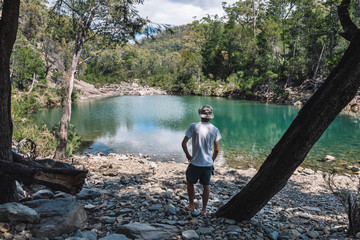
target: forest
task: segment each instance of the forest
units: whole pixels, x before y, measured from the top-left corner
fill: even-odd
[[[143,29],[139,31],[134,39],[124,39],[120,44],[110,41],[105,44],[105,36],[95,35],[84,44],[75,78],[100,86],[109,83],[131,82],[135,79],[144,85],[161,87],[173,94],[224,96],[235,93],[239,98],[254,99],[265,92],[272,92],[282,98],[287,98],[285,88],[299,85],[307,80],[320,81],[324,79],[339,61],[347,46],[347,42],[340,36],[341,28],[337,13],[338,0],[317,1],[309,0],[244,0],[231,5],[223,3],[224,17],[208,16],[183,26],[157,26],[149,22],[142,22]],[[72,53],[76,31],[75,20],[69,16],[56,11],[45,0],[22,0],[20,9],[19,28],[11,59],[10,71],[12,82],[12,116],[14,123],[14,139],[19,141],[25,137],[33,138],[39,142],[51,142],[38,148],[48,153],[54,150],[56,144],[55,137],[58,131],[49,132],[42,126],[33,127],[31,120],[25,118],[25,114],[34,112],[41,108],[60,104],[64,96],[66,74],[71,67]],[[359,2],[354,0],[349,10],[355,24],[359,22]],[[69,139],[70,144],[69,155],[78,145],[79,138],[74,131]],[[76,88],[71,98],[75,101],[78,90]]]
[[[230,170],[220,175],[233,175],[236,188],[225,199],[220,188],[216,198],[221,203],[214,208],[213,216],[227,219],[220,219],[219,225],[241,223],[237,226],[254,229],[263,224],[249,221],[258,214],[269,214],[268,210],[261,212],[266,205],[278,212],[280,222],[291,223],[298,217],[306,219],[306,226],[318,213],[305,217],[295,213],[285,219],[280,217],[281,213],[293,211],[277,207],[291,202],[283,199],[297,200],[296,205],[300,212],[309,207],[303,205],[305,199],[314,198],[316,190],[303,192],[297,187],[314,176],[325,178],[331,174],[306,171],[299,167],[311,149],[342,110],[355,97],[360,86],[359,78],[360,54],[360,32],[358,28],[358,0],[351,5],[351,0],[333,1],[240,1],[232,5],[222,4],[226,13],[225,17],[209,16],[184,26],[152,25],[151,21],[140,17],[134,10],[133,5],[143,0],[117,1],[57,1],[52,8],[44,1],[17,1],[5,0],[1,3],[0,36],[0,62],[1,138],[0,153],[1,161],[0,188],[3,194],[0,198],[1,204],[18,201],[16,180],[47,185],[53,190],[79,195],[88,173],[83,164],[74,159],[66,159],[73,164],[81,164],[83,169],[65,169],[54,167],[41,167],[12,150],[12,139],[18,141],[24,137],[32,138],[43,151],[53,151],[57,137],[59,142],[53,159],[63,160],[76,149],[79,139],[70,123],[71,103],[75,101],[77,90],[73,91],[74,79],[80,79],[99,86],[109,83],[138,82],[144,85],[161,87],[173,94],[220,96],[226,96],[231,92],[243,98],[254,99],[265,90],[287,98],[285,89],[298,86],[308,80],[323,82],[304,105],[253,177],[238,182],[240,172]],[[144,196],[141,209],[119,212],[127,203],[121,204],[109,216],[120,215],[116,218],[91,217],[113,225],[93,225],[89,229],[102,237],[114,233],[126,233],[125,227],[138,227],[139,222],[170,216],[162,227],[169,229],[174,225],[199,225],[199,221],[179,223],[177,215],[189,220],[192,214],[181,208],[182,200],[180,195],[175,199],[173,194],[179,194],[181,190],[168,193],[168,188],[175,188],[175,184],[165,181],[155,189],[151,189],[151,183],[144,185],[145,178],[160,172],[156,163],[151,172],[134,172],[112,182],[90,180],[87,184],[94,188],[105,189],[105,185],[126,188],[126,194],[120,194],[116,188],[92,197],[101,199],[95,204],[109,209],[126,201],[131,204]],[[334,237],[345,236],[342,230],[311,228],[277,232],[281,229],[280,223],[274,227],[257,229],[253,236],[266,237],[270,239],[298,239],[302,232],[313,239],[335,233]],[[43,107],[49,107],[63,102],[61,124],[50,131],[44,126],[37,127],[25,116]],[[348,236],[354,236],[360,231],[359,210],[359,193],[346,192],[344,207],[348,213]],[[344,226],[345,222],[338,222],[338,212],[328,212],[334,208],[329,201],[308,201],[310,205],[320,206],[315,211],[326,215],[326,219],[316,221],[311,223],[328,227],[334,221]],[[105,170],[101,176],[116,177],[118,173],[110,162],[91,168],[97,172]],[[274,198],[289,183],[300,196],[282,198],[278,201]],[[119,158],[144,165],[149,164],[142,154],[137,160],[130,155],[113,154],[116,163]],[[333,189],[329,178],[328,191],[320,191],[321,199],[330,199],[330,192],[341,201]],[[44,234],[51,237],[72,232],[73,228]],[[188,231],[182,231],[182,239],[200,239],[195,230],[190,231],[196,237],[187,237]],[[223,233],[220,228],[219,239],[232,238],[233,232]],[[148,214],[145,220],[142,215],[134,224],[133,217],[139,212]],[[144,191],[128,185],[134,177],[134,186],[143,185]],[[115,204],[107,207],[108,197],[116,199]],[[180,234],[177,226],[173,233],[166,232],[173,236]],[[87,218],[84,212],[83,221],[77,228],[82,228]],[[206,217],[206,199],[201,217]],[[168,206],[160,202],[169,196]],[[97,205],[87,205],[87,210],[95,209]],[[300,178],[294,181],[289,178],[299,174]],[[226,185],[220,179],[217,185]],[[34,222],[41,218],[48,224],[40,214]],[[11,229],[10,224],[4,235]]]

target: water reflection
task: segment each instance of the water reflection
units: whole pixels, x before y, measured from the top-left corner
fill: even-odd
[[[186,129],[191,122],[200,121],[197,112],[198,107],[204,104],[213,105],[215,117],[211,122],[221,130],[222,138],[220,142],[221,152],[218,161],[226,161],[236,166],[258,166],[267,156],[296,116],[299,109],[291,106],[284,106],[226,99],[221,98],[170,96],[123,96],[80,103],[73,106],[71,123],[75,125],[83,141],[82,152],[95,152],[141,153],[151,155],[154,159],[167,160],[173,158],[179,161],[186,161],[180,145]],[[327,154],[333,155],[340,161],[357,162],[360,151],[360,123],[353,118],[343,116],[338,117],[311,151],[307,161],[314,165],[320,159]],[[60,122],[61,108],[55,108],[37,113],[34,117],[40,122],[44,121],[50,127]]]

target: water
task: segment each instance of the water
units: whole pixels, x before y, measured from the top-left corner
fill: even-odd
[[[222,135],[220,143],[220,153],[217,161],[223,161],[236,168],[259,167],[296,116],[299,108],[288,106],[268,104],[219,98],[184,96],[123,96],[90,101],[73,105],[71,122],[82,137],[82,144],[80,153],[114,152],[119,153],[140,153],[150,155],[152,159],[165,161],[173,159],[179,162],[187,161],[181,149],[181,142],[189,124],[200,120],[197,113],[198,107],[205,104],[213,105],[215,118],[211,122],[218,127]],[[342,169],[344,166],[357,164],[360,159],[360,124],[358,119],[343,115],[337,118],[310,152],[303,165],[308,167],[325,169],[334,167]],[[37,122],[45,122],[49,128],[60,122],[61,107],[42,111],[34,115]],[[318,161],[328,154],[335,156],[337,160],[333,163],[323,163]]]

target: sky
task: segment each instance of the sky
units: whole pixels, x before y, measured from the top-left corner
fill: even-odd
[[[238,0],[144,0],[144,4],[136,7],[141,17],[148,17],[153,23],[160,24],[168,24],[177,26],[186,24],[190,23],[196,19],[199,20],[209,14],[223,16],[224,12],[222,8],[222,2],[226,2],[230,5]]]

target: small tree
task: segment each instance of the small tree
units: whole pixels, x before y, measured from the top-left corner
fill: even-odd
[[[60,138],[55,154],[55,158],[60,159],[65,158],[71,112],[71,96],[73,89],[74,76],[76,72],[83,49],[86,42],[100,36],[103,46],[106,46],[110,43],[120,43],[126,41],[130,38],[135,38],[136,33],[140,32],[146,21],[139,17],[134,7],[135,4],[139,4],[143,2],[142,0],[89,0],[85,1],[75,0],[58,0],[53,10],[58,14],[64,15],[71,17],[73,26],[73,53],[71,66],[68,72],[66,84],[65,97],[63,103],[63,109],[61,121]]]

